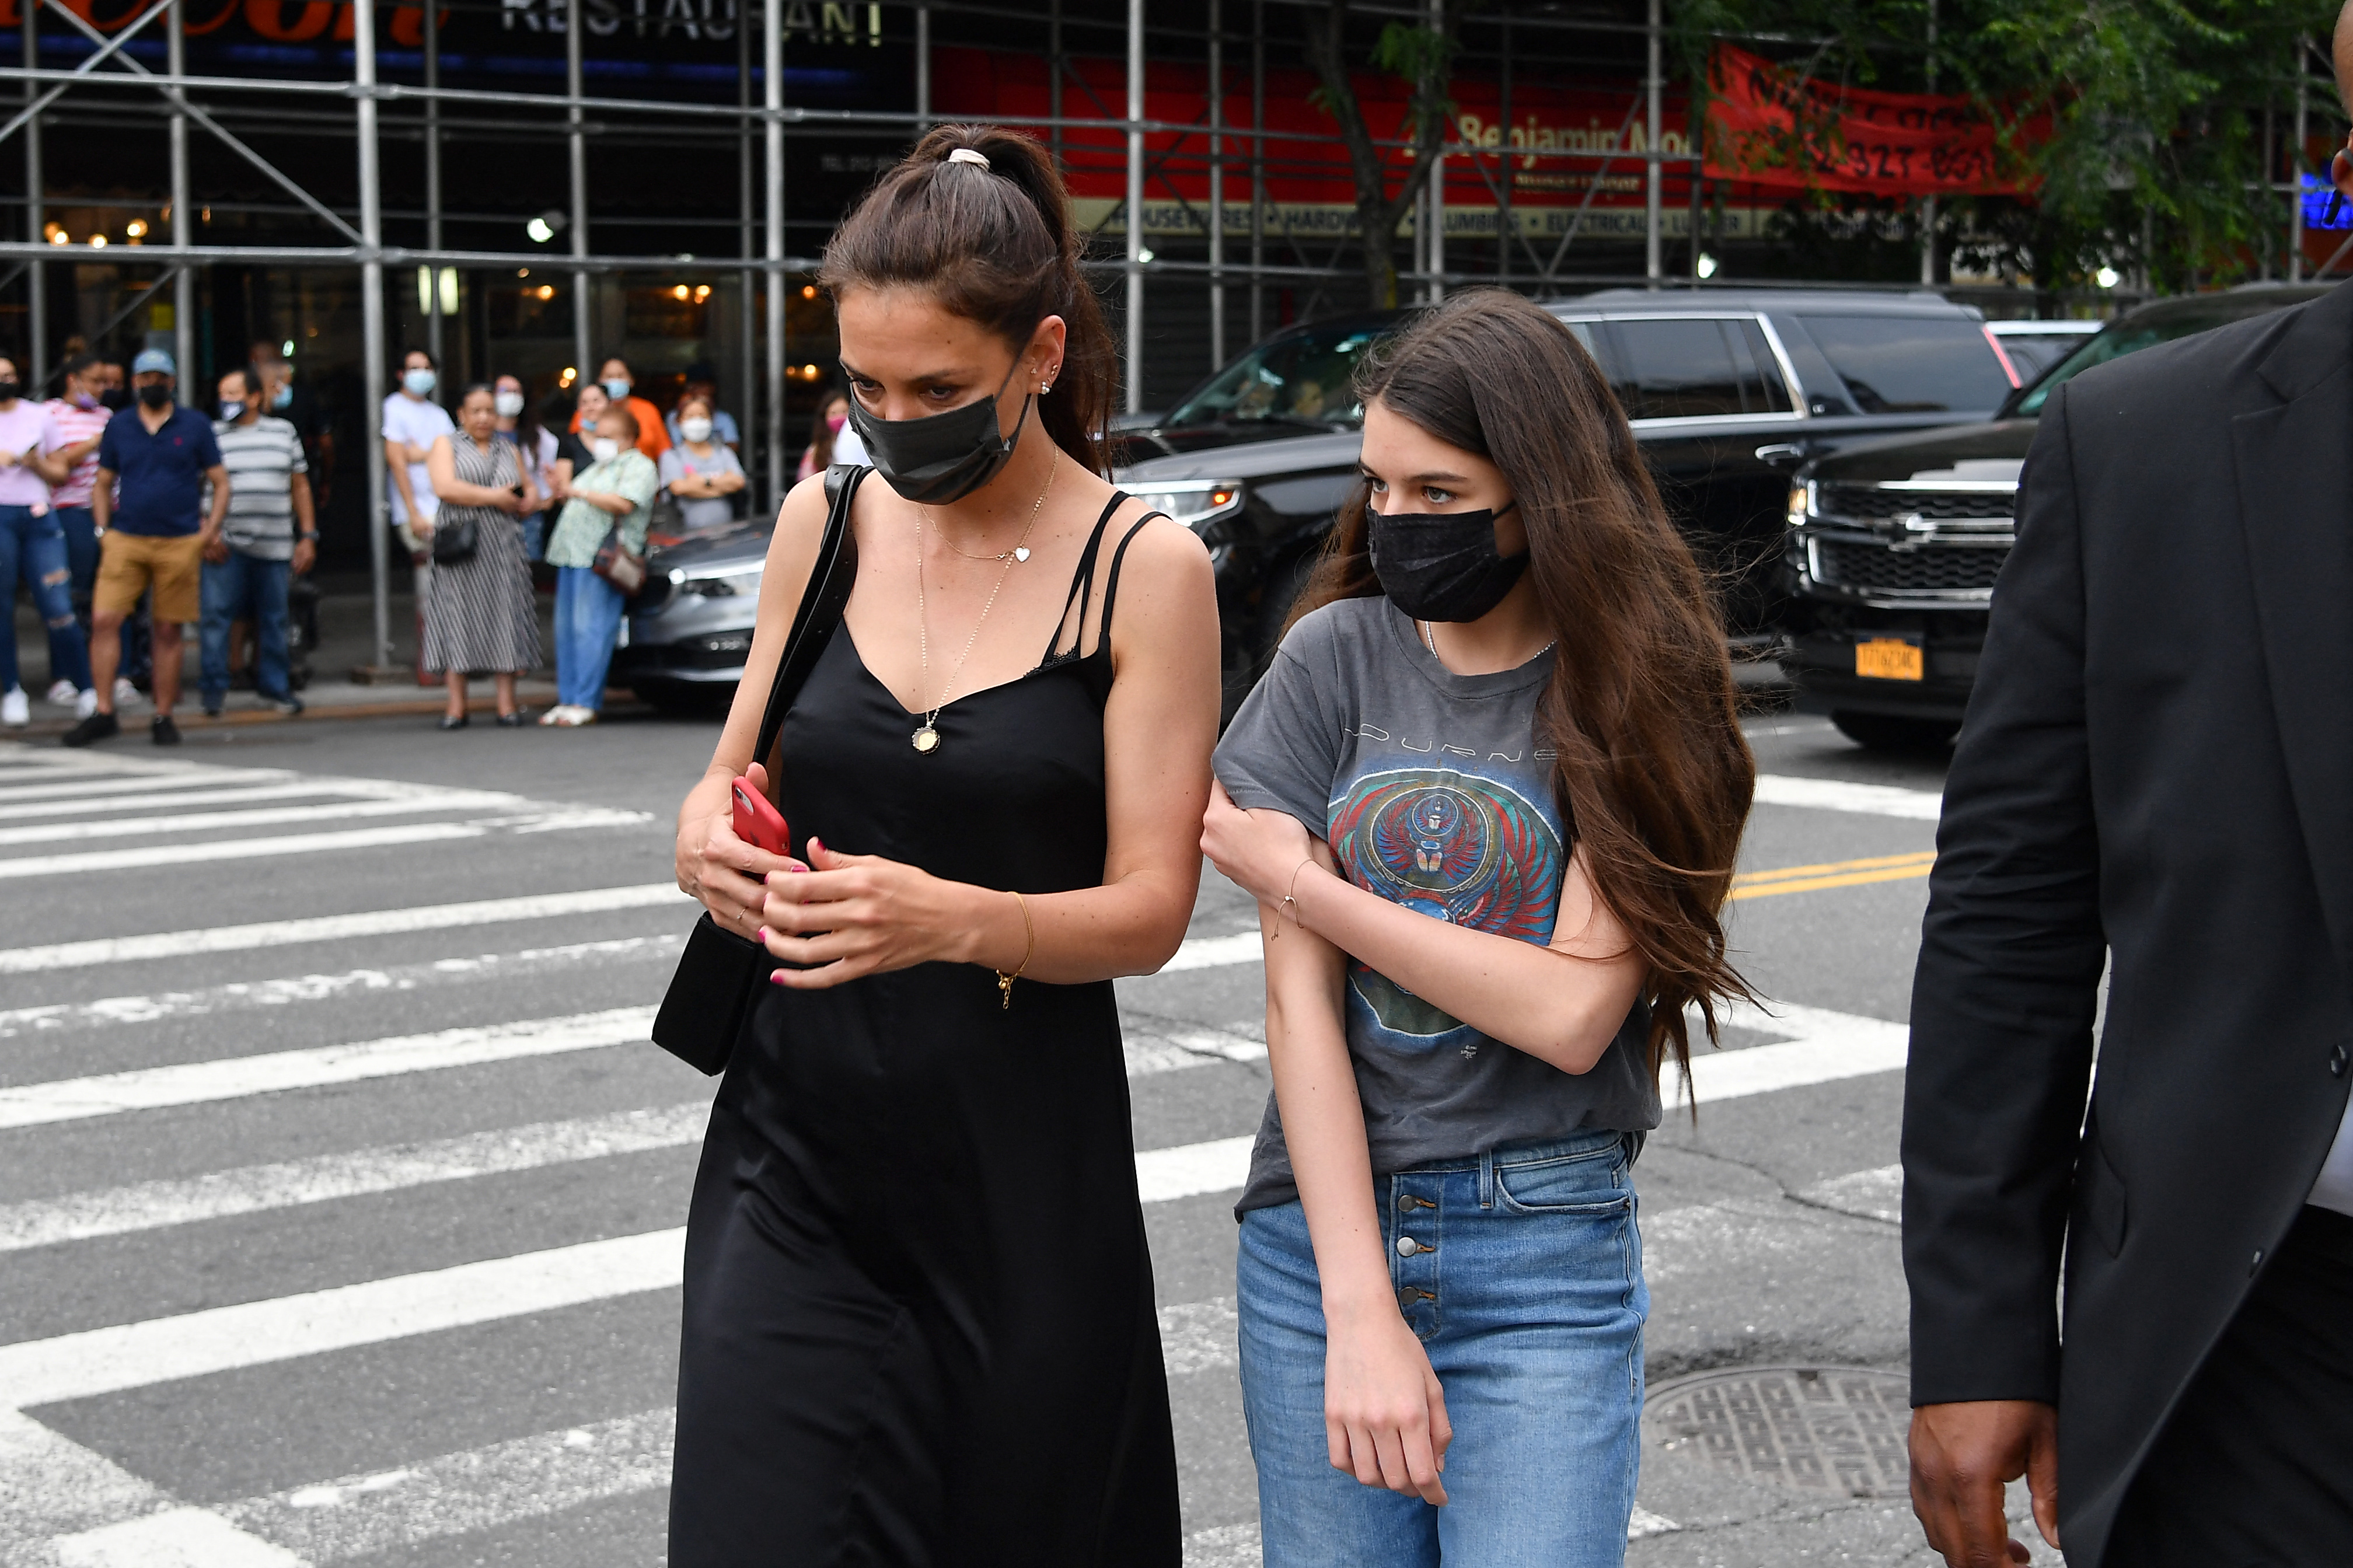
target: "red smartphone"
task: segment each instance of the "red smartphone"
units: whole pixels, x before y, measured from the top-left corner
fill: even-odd
[[[754,789],[740,776],[733,784],[733,830],[739,839],[768,852],[786,856],[791,854],[788,826],[781,813],[763,794]]]

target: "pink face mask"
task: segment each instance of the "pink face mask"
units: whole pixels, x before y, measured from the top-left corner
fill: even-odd
[[[846,421],[846,415],[831,415],[827,417],[826,424],[829,432],[838,434],[843,427]]]

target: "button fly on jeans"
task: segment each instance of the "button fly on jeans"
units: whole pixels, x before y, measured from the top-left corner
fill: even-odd
[[[1396,1242],[1396,1249],[1401,1257],[1410,1258],[1423,1252],[1434,1252],[1436,1248],[1423,1245],[1410,1236],[1400,1236]]]

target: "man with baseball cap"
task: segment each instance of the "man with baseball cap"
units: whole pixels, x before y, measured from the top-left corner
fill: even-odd
[[[209,418],[174,404],[175,366],[170,353],[149,348],[137,355],[132,366],[135,417],[112,419],[101,437],[91,503],[102,551],[93,596],[93,674],[99,709],[63,737],[68,746],[85,746],[120,732],[112,701],[121,625],[147,589],[153,588],[153,717],[150,737],[158,745],[176,744],[180,738],[171,712],[179,693],[183,626],[201,617],[201,561],[222,534],[231,484]],[[213,486],[209,516],[199,515],[206,481]]]

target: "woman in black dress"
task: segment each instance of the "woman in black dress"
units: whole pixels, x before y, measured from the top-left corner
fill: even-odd
[[[730,782],[768,783],[751,755],[769,682],[822,535],[827,502],[814,478],[784,502],[767,562],[753,656],[712,766],[681,811],[680,883],[783,962],[719,1089],[690,1216],[670,1568],[959,1563],[1175,1568],[1181,1556],[1172,1436],[1137,1191],[1113,976],[1155,971],[1181,941],[1198,885],[1197,838],[1218,714],[1218,627],[1210,566],[1198,538],[1106,484],[1100,445],[1115,367],[1056,173],[1036,142],[1000,130],[936,129],[846,220],[826,254],[854,422],[878,472],[854,494],[859,570],[844,618],[785,724],[776,786],[795,858],[754,850],[729,829]]]

